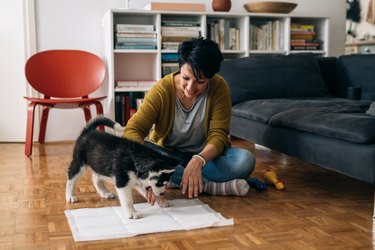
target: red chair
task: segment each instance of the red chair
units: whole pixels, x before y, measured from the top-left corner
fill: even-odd
[[[95,105],[97,115],[103,115],[103,108],[100,101],[106,98],[105,96],[90,98],[88,95],[98,89],[103,83],[105,76],[105,65],[99,57],[93,54],[84,51],[74,50],[51,50],[38,53],[29,58],[26,64],[25,71],[26,77],[30,85],[45,97],[41,98],[25,97],[30,102],[28,106],[25,151],[25,156],[30,156],[32,152],[33,137],[34,117],[35,109],[37,105],[41,105],[42,109],[42,113],[38,143],[44,143],[49,110],[52,108],[61,108],[65,109],[78,108],[82,108],[84,112],[86,123],[91,119],[90,105]]]

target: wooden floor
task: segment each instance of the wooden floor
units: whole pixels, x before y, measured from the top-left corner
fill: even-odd
[[[286,185],[285,191],[278,191],[272,188],[265,192],[257,192],[252,189],[246,197],[226,197],[201,195],[200,199],[228,218],[234,218],[235,226],[152,234],[114,240],[79,243],[74,242],[64,213],[65,209],[89,207],[118,206],[118,200],[107,201],[100,198],[95,192],[88,174],[78,182],[78,195],[81,201],[73,205],[65,203],[66,170],[71,157],[72,143],[47,144],[43,146],[34,145],[34,153],[31,160],[23,156],[23,144],[0,144],[0,249],[268,249],[304,249],[373,249],[374,243],[372,214],[373,194],[373,186],[301,161],[276,152],[256,147],[250,143],[236,140],[233,145],[246,148],[255,153],[257,158],[256,169],[253,176],[261,179],[266,169],[274,169]],[[184,198],[178,190],[172,190],[168,195],[171,199]],[[145,202],[140,196],[136,196],[136,202]]]

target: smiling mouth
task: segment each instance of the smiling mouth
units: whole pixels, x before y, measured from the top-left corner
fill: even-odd
[[[196,92],[194,91],[190,91],[186,89],[184,90],[188,93],[186,94],[192,95]]]

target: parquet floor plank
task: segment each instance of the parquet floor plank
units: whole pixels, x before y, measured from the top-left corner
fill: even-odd
[[[48,143],[44,145],[34,145],[32,159],[23,156],[24,144],[4,143],[0,144],[0,230],[0,249],[75,249],[79,250],[104,249],[275,249],[374,249],[372,212],[373,208],[373,186],[348,177],[301,161],[295,158],[237,139],[232,144],[253,151],[257,158],[256,169],[252,176],[262,180],[266,169],[274,169],[287,186],[282,192],[270,187],[268,191],[258,192],[252,189],[245,197],[233,197],[211,196],[202,194],[199,198],[227,218],[234,218],[235,226],[151,234],[121,239],[87,242],[74,242],[70,229],[64,214],[64,210],[90,207],[119,206],[118,200],[104,200],[97,195],[91,181],[91,176],[89,172],[79,180],[77,187],[78,203],[68,205],[65,200],[66,171],[70,161],[73,142],[55,143]],[[171,199],[185,198],[177,189],[172,189],[167,196]],[[135,193],[135,202],[144,202],[143,198]],[[114,189],[109,184],[108,189]]]

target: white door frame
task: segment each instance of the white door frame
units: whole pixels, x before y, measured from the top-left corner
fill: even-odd
[[[24,6],[24,24],[25,30],[24,28],[25,36],[25,54],[26,56],[25,61],[31,56],[36,53],[37,49],[36,36],[36,27],[35,6],[35,0],[23,0]],[[31,88],[29,84],[27,84],[27,94],[31,96],[37,96],[36,91],[35,91]]]
[[[1,35],[0,46],[2,57],[0,58],[2,82],[0,86],[1,96],[0,104],[1,108],[0,112],[1,116],[0,125],[0,142],[24,142],[25,138],[27,115],[27,101],[23,99],[23,95],[34,96],[38,95],[29,85],[26,80],[24,73],[24,66],[27,59],[36,52],[36,38],[35,15],[35,0],[2,0],[2,8],[0,11],[0,31]]]
[[[24,6],[24,23],[25,31],[24,29],[25,35],[25,57],[26,55],[25,61],[37,52],[36,24],[35,8],[36,8],[35,4],[35,0],[23,0]],[[34,115],[34,139],[39,135],[35,131],[39,131],[40,119],[40,113],[38,108],[37,108]],[[40,97],[39,93],[35,90],[28,84],[26,82],[26,92],[28,96],[36,97]]]

